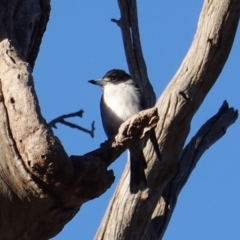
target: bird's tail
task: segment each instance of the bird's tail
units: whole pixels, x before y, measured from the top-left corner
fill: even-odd
[[[145,158],[143,154],[142,147],[143,144],[138,142],[129,148],[130,154],[130,192],[132,193],[136,193],[140,190],[144,190],[147,186],[147,182],[146,177],[144,170],[147,166],[147,164]]]
[[[159,147],[156,136],[155,131],[153,128],[150,133],[150,140],[152,144],[156,154],[157,157],[161,162],[162,158],[161,153],[159,149]]]

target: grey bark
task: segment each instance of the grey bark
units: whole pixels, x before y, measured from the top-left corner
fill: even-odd
[[[217,79],[227,59],[231,49],[239,20],[240,8],[240,0],[226,0],[222,1],[214,0],[206,0],[199,18],[198,27],[190,49],[177,72],[159,99],[156,104],[160,118],[156,130],[160,147],[162,154],[163,162],[158,162],[149,143],[144,151],[148,162],[147,177],[149,189],[132,196],[126,189],[129,181],[129,166],[126,167],[96,235],[94,239],[161,239],[165,231],[175,205],[179,193],[193,169],[192,167],[207,148],[221,137],[224,130],[238,118],[238,113],[224,104],[226,113],[221,111],[218,132],[216,133],[211,124],[206,124],[210,131],[203,145],[196,144],[205,136],[198,133],[186,149],[182,149],[190,129],[191,120]],[[124,42],[125,50],[130,67],[140,71],[141,67],[132,59],[137,57],[130,52],[137,49],[134,40],[136,36],[137,22],[133,16],[136,12],[136,0],[119,0],[119,5],[121,13],[121,19],[116,21],[123,32],[123,37],[130,35]],[[139,83],[145,91],[142,82],[149,81],[144,76]],[[138,75],[132,75],[138,80]]]
[[[111,208],[106,215],[96,238],[101,239],[144,239],[159,238],[164,232],[172,213],[166,207],[168,203],[174,206],[179,190],[183,185],[183,180],[175,177],[173,182],[173,176],[183,171],[186,177],[193,170],[184,168],[185,161],[180,159],[184,142],[188,133],[191,119],[220,73],[230,51],[238,23],[240,3],[236,0],[212,1],[206,1],[199,23],[199,27],[192,46],[181,67],[157,103],[157,109],[153,108],[140,113],[123,124],[115,138],[111,139],[100,148],[82,156],[68,156],[60,142],[54,135],[42,116],[35,91],[33,79],[31,75],[50,13],[50,0],[0,0],[0,154],[0,239],[47,239],[59,233],[66,223],[71,220],[85,202],[101,195],[107,190],[114,180],[113,172],[106,170],[108,166],[125,150],[135,141],[142,137],[155,127],[163,157],[163,163],[156,163],[151,146],[147,145],[145,152],[149,167],[147,171],[149,186],[149,190],[135,195],[129,195],[128,186],[128,179],[121,181],[113,199]],[[131,28],[130,38],[124,37],[126,44],[130,44],[125,54],[132,54],[128,59],[131,74],[140,80],[140,86],[144,89],[149,106],[153,105],[155,97],[147,77],[146,66],[142,56],[137,21],[136,1],[119,1],[119,6],[129,5],[122,10],[122,19],[127,16],[127,22],[119,21],[123,33]],[[235,121],[237,114],[232,110],[226,110],[227,117],[225,128]],[[221,136],[217,134],[210,143],[215,141]],[[123,173],[123,178],[128,175],[128,169]],[[116,208],[121,214],[116,217]],[[223,119],[218,124],[223,126]],[[200,152],[204,152],[206,145]],[[133,48],[130,41],[134,42]],[[141,229],[137,234],[136,229]]]
[[[42,116],[35,91],[33,79],[31,74],[50,12],[50,2],[46,0],[39,1],[31,0],[12,0],[6,1],[0,0],[0,109],[1,113],[0,128],[0,187],[0,239],[47,239],[59,233],[64,226],[76,213],[84,202],[99,196],[110,186],[114,179],[112,172],[107,170],[107,161],[111,162],[113,158],[119,156],[121,150],[113,151],[115,147],[124,151],[133,140],[119,138],[121,146],[118,148],[118,143],[113,138],[110,145],[101,151],[103,158],[87,156],[68,157],[60,142],[54,135]],[[146,119],[153,120],[156,111],[150,111],[144,119],[145,125],[151,128]],[[135,132],[140,136],[145,127],[140,126]]]

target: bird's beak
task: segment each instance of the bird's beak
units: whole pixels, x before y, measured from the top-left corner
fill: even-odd
[[[95,80],[89,80],[88,82],[92,84],[97,85],[101,87],[102,87],[107,83],[103,80],[105,79],[99,79]]]

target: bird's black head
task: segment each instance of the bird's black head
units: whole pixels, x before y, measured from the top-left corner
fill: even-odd
[[[98,85],[99,86],[103,88],[109,83],[116,84],[120,83],[125,82],[131,79],[131,76],[124,71],[125,70],[116,69],[112,69],[105,74],[102,79],[89,80],[88,82],[92,84]]]
[[[106,82],[107,81],[115,83],[127,81],[127,80],[132,79],[130,78],[132,77],[123,70],[117,69],[113,69],[109,71],[103,76],[103,78]]]

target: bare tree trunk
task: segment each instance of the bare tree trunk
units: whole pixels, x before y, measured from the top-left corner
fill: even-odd
[[[54,229],[50,229],[54,226],[48,226],[48,221],[53,221],[56,211],[53,207],[57,204],[58,200],[57,194],[62,194],[61,183],[67,184],[73,177],[73,173],[72,166],[65,152],[46,124],[40,113],[38,102],[34,89],[31,73],[45,27],[48,19],[50,7],[48,1],[20,1],[11,0],[7,1],[0,1],[0,16],[1,20],[0,45],[0,87],[1,94],[0,109],[1,113],[0,128],[0,143],[1,149],[0,153],[1,159],[0,163],[1,173],[0,186],[1,184],[0,200],[1,198],[0,216],[1,220],[0,235],[0,239],[32,239],[36,237],[40,240],[44,235],[48,236],[62,228],[61,224],[55,224]],[[51,208],[52,213],[48,214]],[[42,227],[46,229],[42,232]]]
[[[148,160],[147,176],[150,189],[135,195],[130,194],[127,187],[129,183],[129,166],[127,165],[106,213],[94,239],[161,239],[165,231],[175,206],[178,195],[197,162],[203,153],[207,149],[224,134],[226,130],[238,117],[237,112],[230,108],[225,102],[217,115],[207,122],[191,141],[184,150],[183,146],[189,131],[191,120],[220,74],[230,52],[238,25],[240,10],[240,1],[236,0],[206,0],[199,19],[198,28],[188,53],[176,74],[156,104],[160,118],[156,129],[159,145],[162,152],[163,162],[157,160],[150,145],[145,148],[145,155]],[[122,30],[129,67],[132,73],[142,70],[138,63],[143,60],[140,55],[138,59],[133,53],[138,45],[136,39],[137,34],[136,7],[136,0],[120,0],[119,5],[121,13],[121,20],[115,20]],[[149,81],[144,76],[141,81]],[[125,38],[130,34],[136,35],[131,37]],[[135,75],[135,80],[140,77]]]
[[[83,203],[100,195],[110,186],[114,179],[112,172],[107,170],[107,164],[98,157],[68,157],[60,143],[42,117],[34,88],[33,79],[31,74],[41,41],[50,14],[50,0],[0,0],[0,122],[0,203],[0,239],[8,240],[27,239],[47,239],[56,235],[75,214]],[[126,140],[122,140],[123,144],[116,152],[111,145],[101,152],[106,153],[109,148],[114,154],[106,158],[107,160],[120,155],[133,140],[129,140],[125,147]],[[149,120],[158,119],[155,111],[146,114]],[[141,134],[141,126],[137,134]],[[118,147],[113,139],[113,144]],[[146,121],[145,126],[149,124]]]

